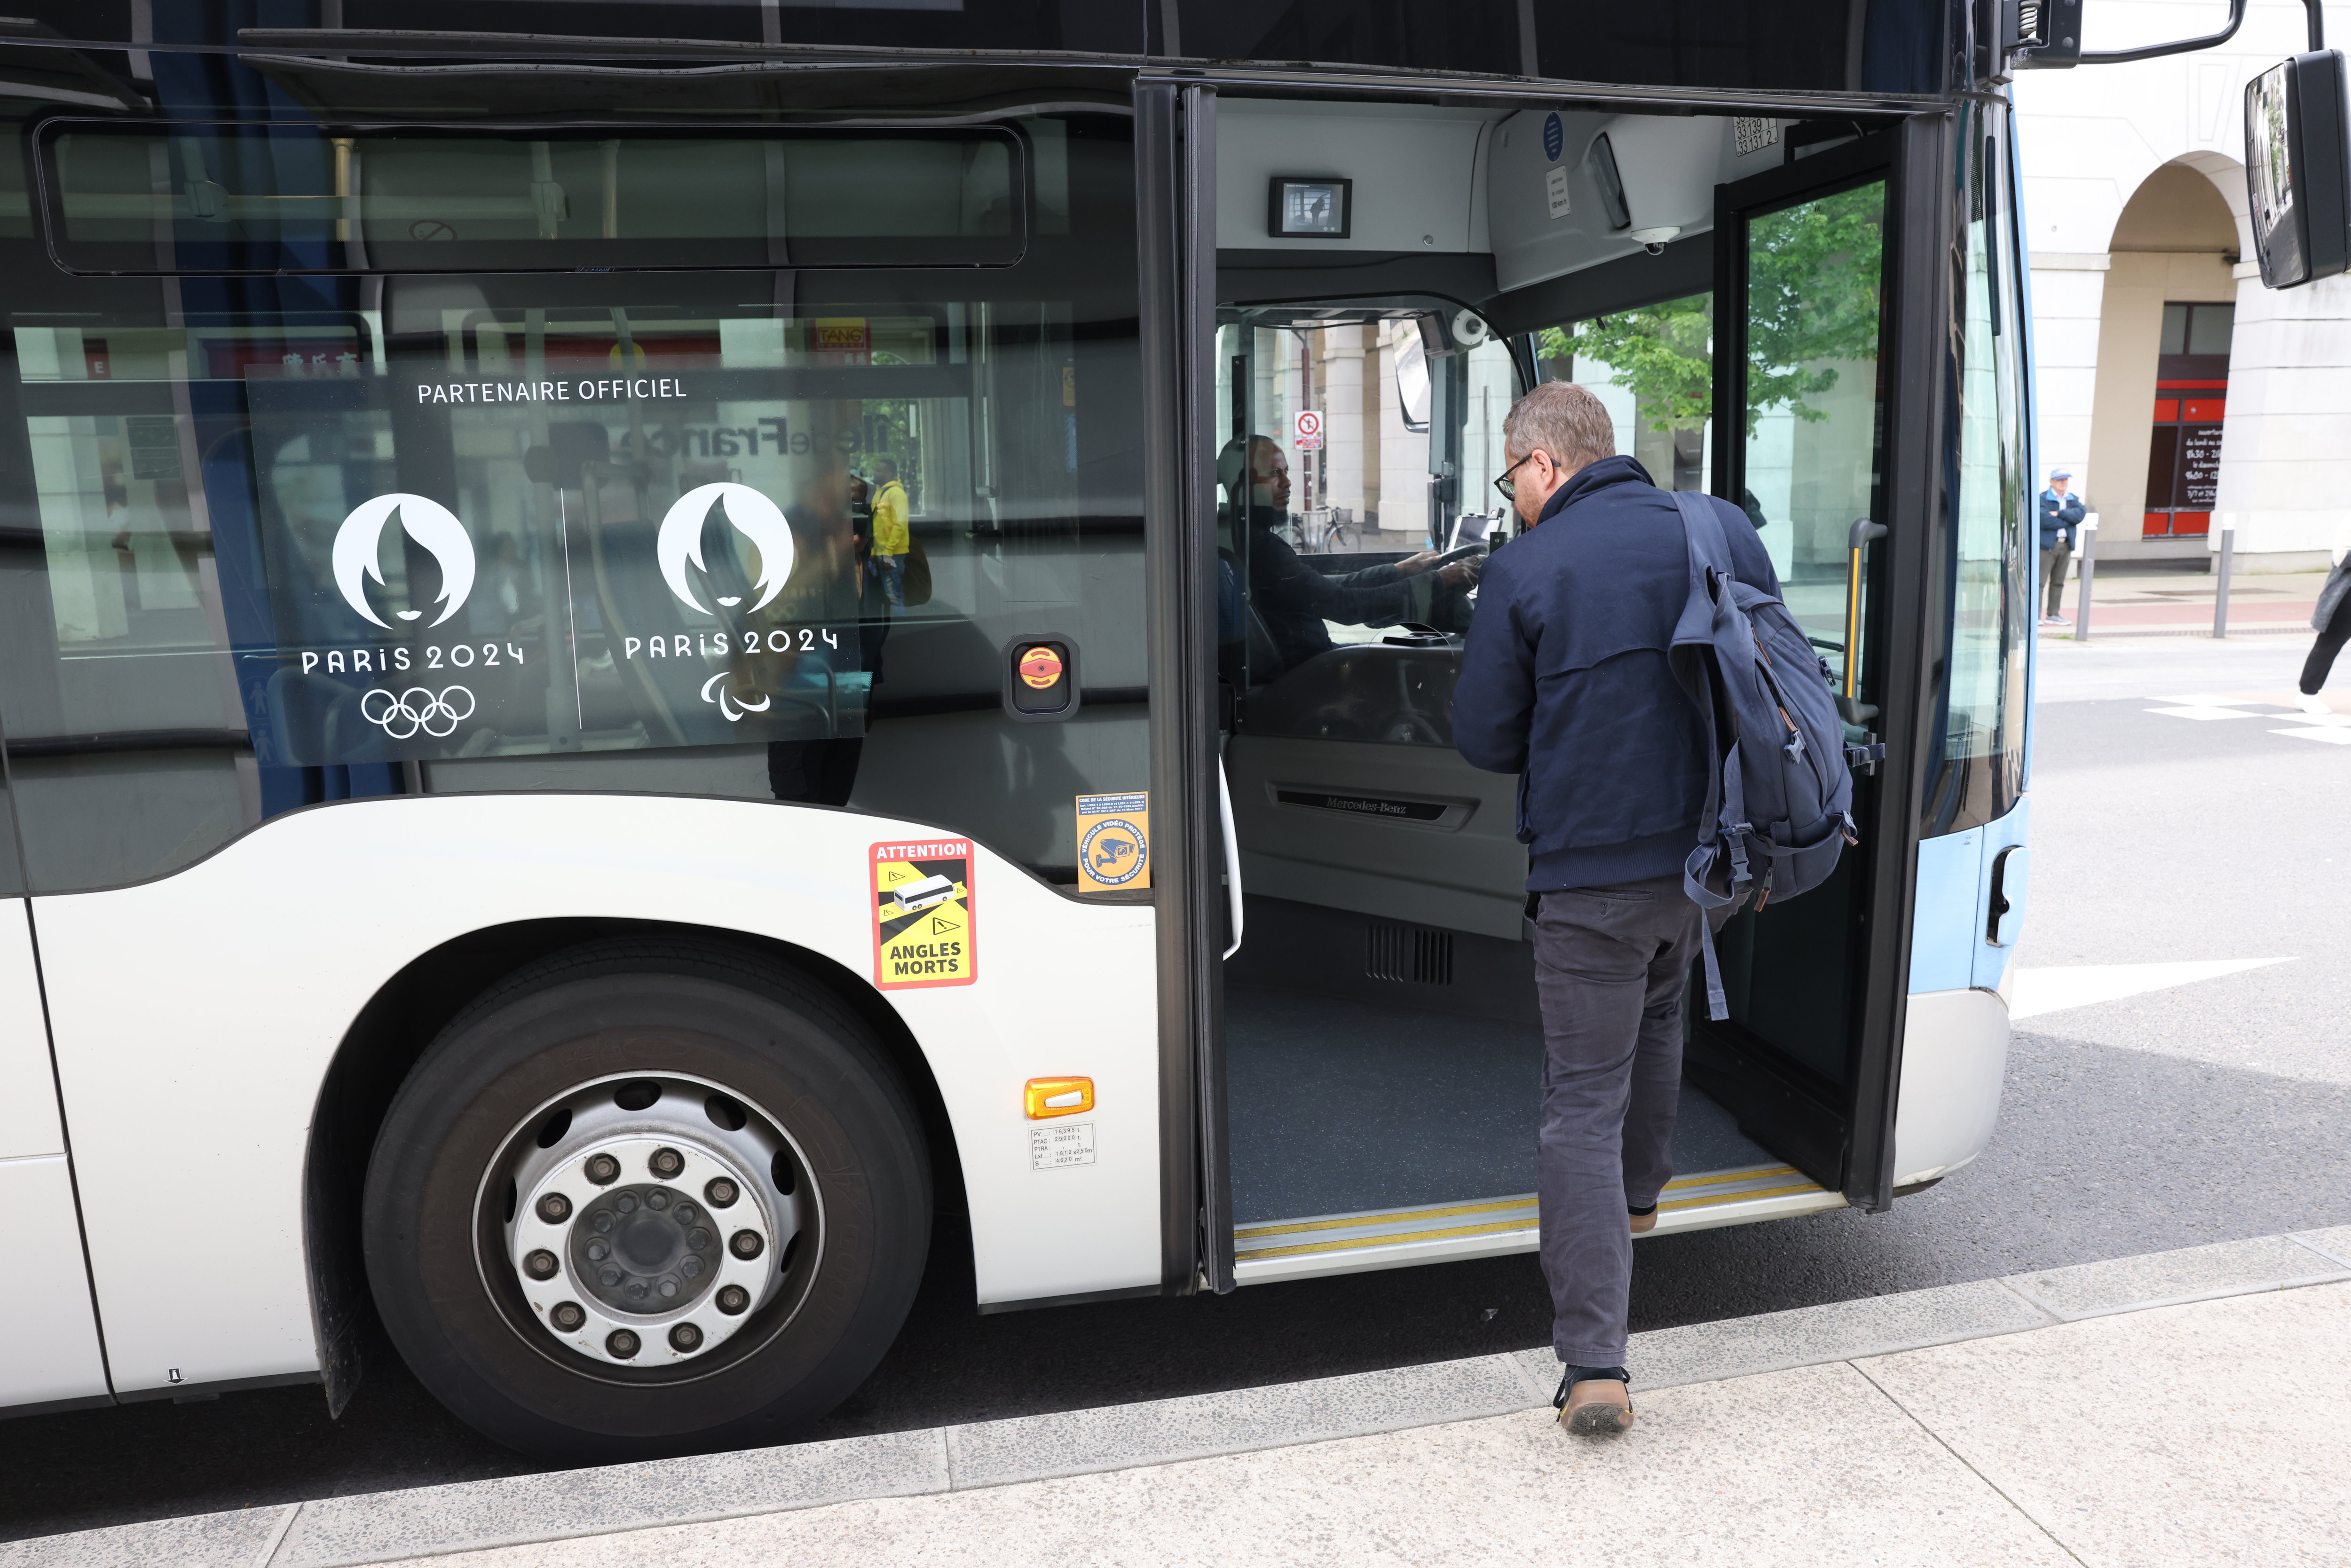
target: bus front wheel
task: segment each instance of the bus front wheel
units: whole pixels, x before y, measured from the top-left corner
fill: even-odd
[[[932,1212],[926,1150],[909,1093],[863,1024],[824,993],[741,953],[637,939],[578,949],[535,965],[466,1008],[429,1047],[396,1095],[371,1157],[362,1216],[367,1270],[380,1312],[399,1351],[427,1388],[470,1425],[510,1447],[553,1459],[611,1459],[775,1441],[831,1408],[870,1374],[904,1320],[922,1274]]]

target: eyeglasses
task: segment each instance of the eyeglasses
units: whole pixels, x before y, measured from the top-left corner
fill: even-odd
[[[1519,467],[1522,466],[1535,455],[1535,452],[1531,451],[1528,455],[1510,465],[1503,474],[1492,482],[1497,490],[1507,499],[1515,500],[1515,483],[1511,476]]]

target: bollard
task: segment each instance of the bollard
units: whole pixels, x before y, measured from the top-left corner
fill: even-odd
[[[2218,563],[2218,575],[2213,629],[2214,639],[2225,639],[2228,615],[2234,528],[2224,528],[2221,532]]]
[[[2081,525],[2081,573],[2074,640],[2085,642],[2089,641],[2097,524],[2095,517],[2088,517]]]

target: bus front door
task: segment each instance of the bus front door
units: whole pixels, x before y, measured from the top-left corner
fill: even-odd
[[[1913,796],[1924,592],[1921,586],[1938,425],[1934,333],[1899,325],[1945,320],[1934,267],[1936,132],[1917,124],[1884,133],[1814,141],[1779,170],[1717,188],[1713,488],[1741,506],[1762,534],[1789,604],[1834,684],[1851,742],[1891,741],[1886,760],[1856,775],[1855,813],[1863,839],[1826,883],[1796,899],[1740,913],[1718,939],[1729,1019],[1716,1022],[1694,1008],[1687,1079],[1737,1113],[1740,1127],[1809,1179],[1862,1207],[1881,1207],[1890,1196],[1893,1096],[1898,1066],[1916,812],[1896,808]]]

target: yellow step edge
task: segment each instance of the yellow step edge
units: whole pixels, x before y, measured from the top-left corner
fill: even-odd
[[[1534,1225],[1510,1221],[1399,1233],[1378,1234],[1280,1248],[1241,1250],[1236,1254],[1236,1262],[1458,1238],[1537,1228]],[[1660,1204],[1660,1209],[1682,1209],[1788,1196],[1820,1193],[1826,1190],[1808,1182],[1798,1185],[1706,1195]]]
[[[1489,1213],[1532,1207],[1536,1200],[1531,1194],[1525,1197],[1478,1204],[1416,1209],[1384,1214],[1345,1217],[1236,1229],[1233,1236],[1238,1239],[1341,1228],[1368,1228],[1390,1223],[1434,1219],[1477,1213]]]
[[[1498,1212],[1531,1207],[1536,1202],[1532,1194],[1521,1198],[1356,1216],[1350,1216],[1235,1229],[1236,1240],[1335,1229],[1370,1228],[1386,1224],[1451,1218],[1468,1214]],[[1667,1184],[1666,1192],[1799,1174],[1795,1167],[1780,1165],[1676,1179]]]
[[[1663,1189],[1669,1192],[1689,1187],[1719,1185],[1740,1181],[1800,1174],[1794,1166],[1778,1166],[1717,1173],[1669,1181]]]
[[[1814,1184],[1807,1181],[1801,1184],[1760,1189],[1745,1189],[1730,1192],[1709,1194],[1659,1204],[1660,1210],[1676,1210],[1756,1199],[1827,1191]]]
[[[1342,1239],[1237,1253],[1236,1263],[1267,1259],[1515,1231],[1532,1231],[1537,1228],[1531,1222],[1502,1221],[1488,1224]]]

